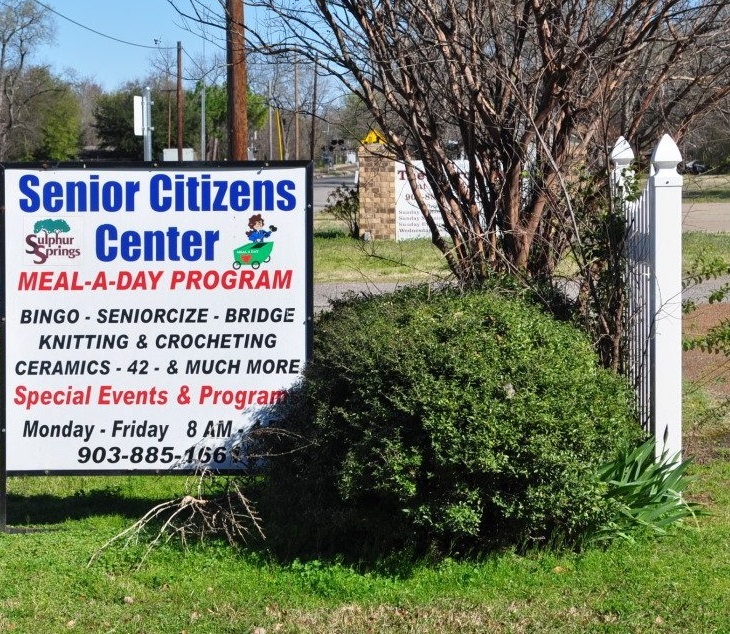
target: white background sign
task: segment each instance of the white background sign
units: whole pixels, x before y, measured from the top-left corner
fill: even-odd
[[[431,239],[431,232],[415,200],[413,191],[407,179],[404,164],[396,161],[395,166],[396,227],[396,241],[400,241],[412,239]],[[423,171],[423,162],[414,160],[413,165],[416,171],[418,188],[426,201],[430,212],[436,221],[443,235],[447,235],[441,221],[441,215],[428,182]],[[458,159],[455,163],[458,168],[467,174],[468,166],[468,161]]]
[[[266,406],[281,401],[300,374],[306,361],[308,326],[311,322],[311,254],[308,240],[311,212],[311,166],[284,163],[277,167],[167,168],[158,170],[97,168],[48,170],[13,167],[5,168],[6,418],[7,472],[25,472],[189,470],[201,465],[223,470],[240,468],[235,447],[239,432],[265,416]]]

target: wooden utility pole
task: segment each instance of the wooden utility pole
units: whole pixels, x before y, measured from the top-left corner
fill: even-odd
[[[272,105],[272,83],[269,79],[268,86],[267,100],[268,102],[268,113],[269,135],[269,150],[267,158],[269,160],[273,160],[273,151],[274,135],[273,131],[274,115],[274,111]]]
[[[313,93],[312,100],[312,114],[311,119],[310,142],[310,160],[315,161],[315,138],[316,116],[317,92],[318,62],[318,58],[315,56],[314,73]]]
[[[182,78],[182,43],[178,40],[177,47],[177,137],[178,161],[183,161],[183,153],[184,137],[183,133],[184,121],[184,98]]]
[[[243,161],[248,159],[247,83],[247,73],[245,49],[244,22],[244,9],[243,0],[226,0],[227,4],[227,67],[229,156],[230,160]]]
[[[294,120],[294,160],[298,160],[300,151],[299,148],[300,139],[299,120],[299,85],[298,70],[299,66],[298,55],[295,54],[294,69],[294,114],[293,112]]]

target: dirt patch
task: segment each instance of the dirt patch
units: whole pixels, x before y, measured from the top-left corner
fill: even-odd
[[[684,351],[683,358],[683,376],[685,380],[701,386],[708,390],[713,396],[720,398],[730,398],[730,358],[722,354],[709,353],[698,350]],[[683,317],[683,329],[685,336],[701,335],[706,334],[709,329],[726,321],[730,321],[730,303],[698,305],[697,309]]]
[[[685,408],[684,435],[685,454],[691,456],[699,462],[721,457],[727,458],[730,447],[730,356],[705,352],[698,350],[692,350],[683,352],[683,378],[685,382]],[[703,304],[683,318],[683,329],[685,336],[702,335],[713,327],[730,320],[730,302],[717,304]],[[692,408],[692,402],[701,391],[706,392],[712,401],[697,408]]]

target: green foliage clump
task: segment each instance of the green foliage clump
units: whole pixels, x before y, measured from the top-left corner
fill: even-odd
[[[292,554],[327,554],[404,548],[448,550],[542,543],[548,540],[578,541],[583,532],[606,521],[612,506],[606,495],[607,485],[597,476],[598,467],[633,445],[642,434],[632,414],[631,393],[621,378],[601,368],[587,339],[569,324],[557,322],[523,300],[503,298],[496,293],[414,288],[388,295],[345,298],[320,317],[315,328],[312,357],[302,381],[279,413],[276,428],[299,436],[301,444],[279,445],[270,467],[269,490],[261,509],[271,543],[286,543]]]
[[[588,541],[611,541],[618,537],[632,541],[635,535],[645,533],[664,536],[669,527],[685,519],[702,513],[698,505],[684,500],[683,493],[691,479],[686,473],[691,461],[687,460],[681,461],[675,456],[664,455],[656,459],[656,439],[651,437],[639,446],[621,451],[616,458],[599,468],[599,478],[608,485],[606,496],[613,506],[613,510],[606,521],[593,532],[587,531],[585,536]]]
[[[330,214],[337,220],[345,224],[347,228],[348,237],[359,238],[359,191],[356,187],[352,188],[344,186],[340,186],[328,195],[328,203],[323,211]]]

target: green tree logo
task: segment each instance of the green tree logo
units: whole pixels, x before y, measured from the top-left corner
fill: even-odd
[[[34,225],[34,233],[38,233],[43,230],[47,234],[54,233],[56,234],[69,232],[71,229],[67,222],[64,220],[49,219],[36,222]]]

